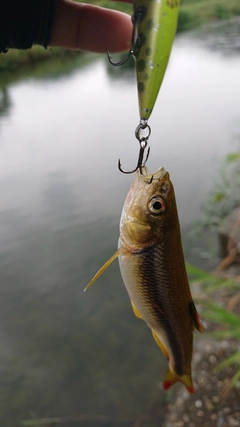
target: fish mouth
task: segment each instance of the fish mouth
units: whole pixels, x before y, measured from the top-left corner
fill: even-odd
[[[146,223],[142,222],[136,218],[129,215],[130,214],[125,214],[125,220],[127,220],[133,223],[138,224],[142,226],[146,226]]]
[[[152,179],[162,179],[164,177],[167,172],[164,168],[165,167],[162,167],[160,168],[153,174],[154,178]]]
[[[167,172],[164,168],[164,167],[159,168],[157,171],[152,174],[150,174],[148,168],[145,166],[141,168],[141,170],[140,172],[139,168],[137,172],[139,177],[144,176],[144,181],[146,178],[147,182],[149,179],[150,183],[154,180],[158,180],[163,178]]]

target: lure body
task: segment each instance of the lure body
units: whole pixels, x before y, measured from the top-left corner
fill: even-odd
[[[147,167],[142,167],[142,175],[138,169],[124,204],[120,222],[120,230],[119,249],[112,257],[99,271],[87,286],[91,285],[115,258],[119,258],[121,274],[130,298],[133,310],[136,316],[143,319],[151,330],[154,338],[169,362],[169,367],[163,385],[166,390],[177,381],[182,382],[190,393],[194,392],[191,376],[191,365],[193,345],[193,329],[195,328],[202,332],[204,328],[195,307],[190,291],[182,249],[180,229],[173,185],[167,172],[162,168],[152,175],[148,173]]]
[[[177,26],[179,5],[180,0],[135,0],[133,10],[133,23],[134,27],[133,32],[132,48],[136,61],[136,68],[138,91],[140,119],[147,120],[150,116],[152,111],[165,74]]]

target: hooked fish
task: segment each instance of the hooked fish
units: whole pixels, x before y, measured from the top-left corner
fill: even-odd
[[[203,332],[204,328],[196,309],[191,295],[185,265],[181,241],[181,234],[173,185],[168,172],[162,167],[153,174],[149,174],[148,170],[145,166],[135,172],[135,177],[125,201],[120,221],[120,232],[119,247],[117,251],[104,265],[89,283],[86,290],[118,256],[122,277],[129,295],[134,313],[138,317],[144,320],[151,330],[156,342],[168,360],[169,364],[167,373],[163,383],[163,387],[166,391],[173,384],[178,381],[182,382],[190,393],[194,392],[191,376],[191,365],[193,346],[193,328]]]
[[[152,111],[166,71],[177,26],[179,6],[180,0],[135,0],[133,8],[133,25],[132,52],[136,60],[136,68],[140,119],[147,120],[150,116]]]

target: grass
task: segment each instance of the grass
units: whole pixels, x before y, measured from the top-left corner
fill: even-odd
[[[181,0],[181,6],[179,15],[178,32],[194,29],[210,23],[240,15],[240,4],[239,0],[221,0]]]
[[[240,309],[233,313],[231,310],[240,300],[239,282],[233,278],[231,279],[222,278],[204,271],[187,263],[187,270],[192,285],[197,284],[199,290],[198,295],[199,302],[202,308],[201,313],[202,317],[215,325],[211,334],[215,338],[229,340],[229,346],[231,345],[231,341],[240,342]],[[217,232],[224,219],[236,208],[240,206],[240,194],[239,190],[240,186],[240,136],[236,134],[237,150],[225,156],[218,171],[213,187],[203,208],[203,219],[201,223],[201,228]],[[239,384],[240,376],[240,350],[238,350],[215,369],[216,371],[225,370],[228,366],[233,365],[236,372],[230,383],[229,388]],[[228,304],[226,309],[222,303],[223,299]]]
[[[230,311],[221,305],[221,303],[216,301],[221,299],[217,296],[223,291],[231,295],[235,295],[239,290],[239,281],[232,279],[227,279],[216,276],[187,263],[187,270],[191,286],[197,285],[199,290],[197,299],[199,304],[201,305],[201,318],[208,321],[215,325],[212,332],[208,332],[213,338],[223,340],[223,339],[231,341],[232,340],[239,342],[240,340],[240,316]],[[240,377],[240,350],[238,350],[214,369],[218,372],[225,369],[232,364],[236,367],[236,371],[229,385],[229,389],[239,383]]]
[[[83,67],[96,59],[97,55],[79,52],[75,52],[59,49],[57,53],[53,53],[50,51],[46,51],[46,54],[38,56],[38,51],[36,54],[35,49],[25,52],[21,52],[18,59],[18,52],[14,49],[14,58],[10,57],[9,59],[10,63],[8,68],[8,63],[4,64],[2,70],[0,64],[0,91],[7,87],[7,86],[13,82],[30,79],[45,79],[58,78],[64,75],[64,76],[73,72],[79,67],[83,68]],[[40,47],[36,47],[36,49],[41,49]]]
[[[240,206],[240,195],[239,191],[240,185],[240,150],[228,154],[223,160],[218,172],[218,176],[209,195],[203,208],[204,219],[202,225],[206,228],[214,230],[220,225],[223,219],[233,211],[236,207]]]

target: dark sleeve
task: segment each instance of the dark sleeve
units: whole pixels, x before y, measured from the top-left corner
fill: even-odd
[[[33,44],[40,44],[46,48],[48,44],[52,27],[54,8],[54,0],[0,0],[0,52],[6,52],[9,48],[26,49],[31,48]]]

